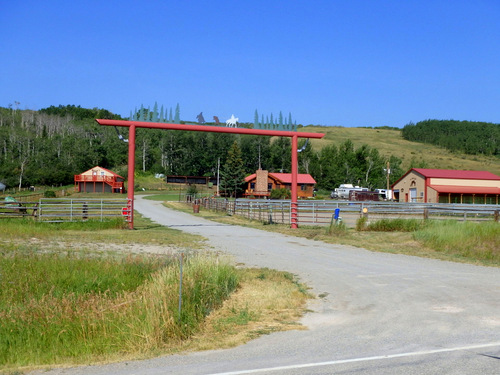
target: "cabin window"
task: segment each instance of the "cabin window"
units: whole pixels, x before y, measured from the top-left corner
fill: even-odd
[[[301,186],[301,190],[304,191],[308,190],[307,189],[307,185],[303,184]]]
[[[268,191],[271,191],[272,189],[272,183],[268,183]]]
[[[250,189],[253,190],[255,189],[255,182],[251,182],[253,183],[250,183]]]

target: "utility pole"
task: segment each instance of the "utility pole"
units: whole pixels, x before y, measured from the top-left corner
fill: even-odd
[[[390,168],[390,164],[388,160],[387,163],[387,167],[386,171],[387,173],[386,177],[387,181],[387,190],[390,190],[390,172],[391,174]]]
[[[218,158],[217,171],[217,184],[216,195],[218,198],[219,194],[219,176],[220,162],[220,158]]]

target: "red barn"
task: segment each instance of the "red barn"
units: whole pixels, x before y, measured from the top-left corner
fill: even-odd
[[[452,170],[413,168],[392,185],[395,200],[400,202],[447,203],[497,204],[499,204],[500,188],[500,177],[490,172],[484,171]]]
[[[101,167],[97,166],[74,177],[75,187],[75,191],[79,192],[94,193],[125,193],[124,182],[124,178],[111,171]]]

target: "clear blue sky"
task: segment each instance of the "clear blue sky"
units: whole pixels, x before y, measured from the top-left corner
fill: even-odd
[[[4,0],[0,7],[0,107],[19,102],[19,108],[36,110],[53,105],[75,104],[87,108],[100,107],[126,117],[136,107],[158,104],[174,108],[179,102],[182,120],[194,120],[201,110],[208,121],[214,114],[224,121],[233,114],[242,121],[253,122],[255,110],[265,115],[291,112],[294,120],[301,124],[353,126],[399,126],[431,118],[482,121],[500,123],[500,0],[341,0],[319,1],[311,0],[191,1],[73,0],[69,1]]]

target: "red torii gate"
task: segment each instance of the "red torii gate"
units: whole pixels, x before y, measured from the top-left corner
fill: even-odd
[[[163,123],[142,122],[122,120],[96,119],[99,125],[128,127],[129,131],[128,144],[129,144],[128,157],[128,183],[127,196],[130,202],[129,213],[130,216],[129,225],[130,230],[134,228],[133,212],[134,208],[134,184],[135,162],[135,144],[136,128],[147,128],[171,130],[194,131],[222,133],[241,134],[288,137],[292,138],[291,167],[292,171],[291,198],[291,228],[297,228],[297,187],[298,165],[297,146],[298,148],[298,138],[314,138],[318,139],[323,137],[324,133],[310,133],[291,131],[284,131],[257,129],[237,128],[201,125],[194,125]]]

